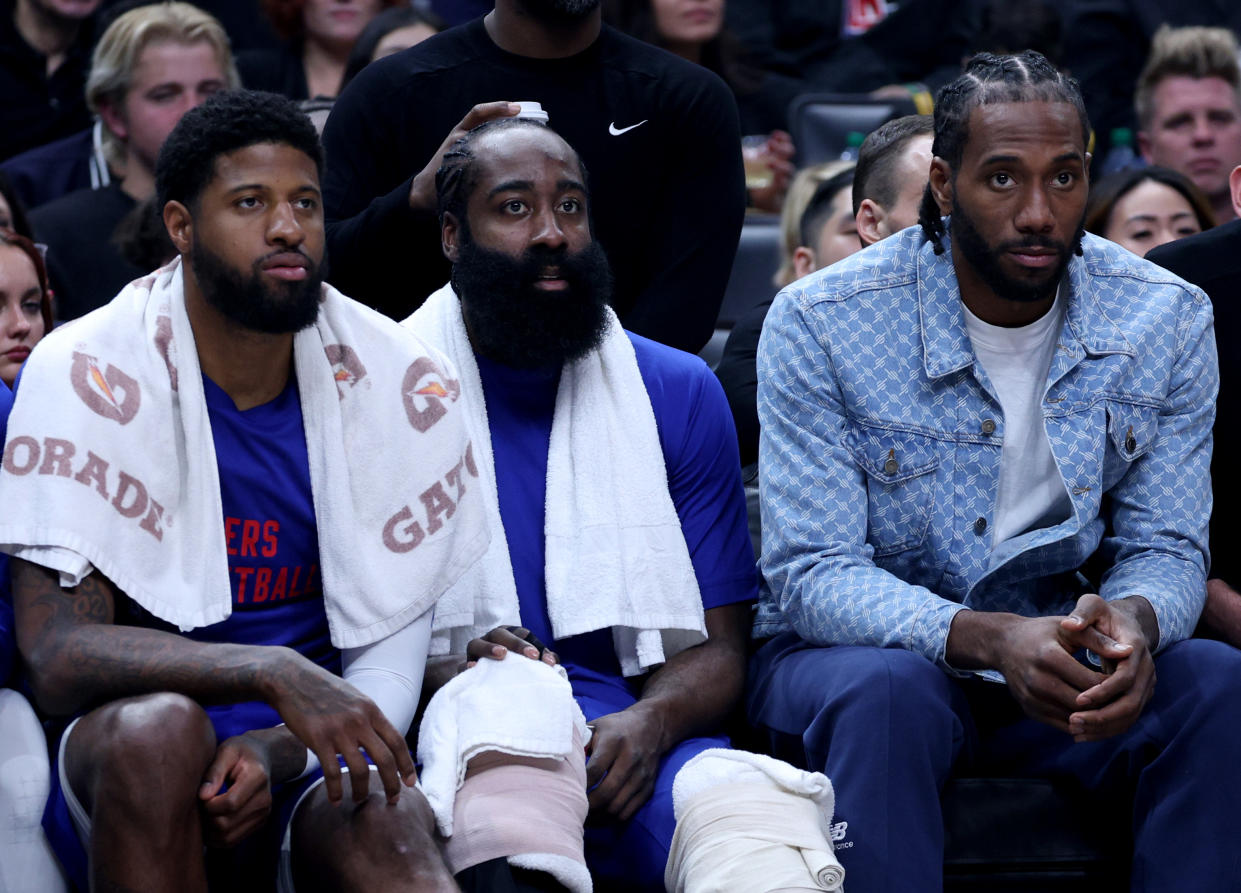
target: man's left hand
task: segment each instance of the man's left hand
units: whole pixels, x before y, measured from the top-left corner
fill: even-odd
[[[220,745],[199,789],[199,795],[205,815],[204,830],[209,845],[233,847],[260,827],[269,815],[272,802],[270,786],[271,766],[267,747],[263,742],[243,734],[226,740]],[[226,782],[228,791],[220,792]]]
[[[604,812],[619,821],[628,821],[652,794],[662,752],[663,724],[657,711],[639,702],[622,711],[602,716],[590,723],[593,734],[588,746],[587,779],[590,810]]]
[[[1104,661],[1107,678],[1076,696],[1078,711],[1069,716],[1069,731],[1078,742],[1101,740],[1124,732],[1134,723],[1154,692],[1155,670],[1147,636],[1136,612],[1143,609],[1149,612],[1149,604],[1143,599],[1129,599],[1111,604],[1093,593],[1080,597],[1072,613],[1061,621],[1062,628],[1068,633],[1083,633],[1091,628],[1119,645],[1113,651],[1129,649],[1128,655]],[[1140,603],[1143,608],[1132,608],[1124,602]]]

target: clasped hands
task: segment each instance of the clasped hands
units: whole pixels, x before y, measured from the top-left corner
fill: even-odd
[[[1138,717],[1154,691],[1155,668],[1146,636],[1136,614],[1138,602],[1149,611],[1146,601],[1140,598],[1109,602],[1094,594],[1080,596],[1072,612],[1067,617],[1021,618],[1001,634],[996,668],[1003,673],[1013,694],[1028,715],[1066,732],[1079,742],[1102,740],[1127,730]],[[1096,670],[1082,664],[1072,655],[1085,648],[1099,657],[1102,666]]]

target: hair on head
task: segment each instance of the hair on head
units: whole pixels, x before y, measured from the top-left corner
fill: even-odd
[[[796,172],[787,190],[780,216],[780,266],[771,279],[776,288],[781,288],[793,282],[797,278],[793,260],[794,253],[801,244],[800,220],[806,207],[818,185],[846,169],[854,169],[855,163],[851,161],[833,160],[806,167]]]
[[[492,132],[519,127],[534,127],[556,134],[549,126],[541,121],[529,118],[505,117],[488,121],[474,128],[454,143],[445,153],[435,176],[438,213],[441,224],[445,214],[451,213],[461,225],[467,225],[465,209],[470,197],[477,183],[477,159],[474,148],[479,138]],[[586,170],[581,158],[574,152],[584,183],[586,183]]]
[[[822,182],[816,187],[801,216],[799,224],[800,244],[814,250],[823,228],[831,217],[832,204],[838,195],[855,183],[856,168],[851,166]]]
[[[51,333],[53,325],[52,303],[48,277],[42,252],[31,239],[10,229],[0,228],[0,244],[15,247],[29,258],[35,270],[40,292],[40,311],[44,326],[44,334]]]
[[[1155,33],[1145,65],[1138,79],[1134,95],[1135,108],[1140,126],[1148,130],[1154,123],[1154,93],[1159,84],[1168,77],[1180,76],[1198,79],[1217,77],[1230,85],[1239,106],[1241,103],[1241,66],[1238,61],[1238,42],[1233,33],[1227,28],[1193,26],[1174,28],[1164,24]]]
[[[970,59],[963,74],[942,88],[937,95],[935,104],[933,154],[947,163],[954,177],[960,166],[969,136],[969,118],[975,108],[991,104],[1026,102],[1069,103],[1077,111],[1081,127],[1083,151],[1089,138],[1090,124],[1079,85],[1075,80],[1057,69],[1042,54],[1029,50],[1015,55],[978,54]],[[942,238],[944,230],[938,207],[928,187],[923,199],[919,219],[925,238],[933,244],[936,255],[943,252]]]
[[[184,2],[163,2],[138,5],[114,17],[95,46],[85,89],[87,105],[97,115],[103,106],[119,107],[127,95],[142,53],[149,46],[159,43],[171,43],[183,45],[208,44],[214,53],[225,85],[230,89],[239,87],[241,83],[232,55],[228,36],[217,19],[192,4]],[[101,138],[106,159],[113,165],[121,165],[125,158],[124,142],[105,126]]]
[[[168,201],[177,201],[188,207],[195,205],[203,190],[214,176],[216,159],[221,155],[259,144],[284,144],[305,153],[314,163],[321,178],[323,169],[323,154],[318,135],[308,116],[291,100],[277,94],[244,90],[218,93],[182,117],[161,148],[155,169],[158,206],[161,210]]]
[[[863,199],[869,198],[886,209],[890,209],[897,197],[899,191],[896,175],[901,155],[911,139],[924,135],[934,135],[934,119],[929,115],[907,115],[886,122],[867,136],[859,149],[856,171],[852,188],[852,208],[856,216]]]
[[[1172,189],[1181,195],[1190,206],[1201,230],[1205,231],[1217,225],[1209,200],[1194,182],[1180,172],[1160,166],[1149,166],[1143,168],[1118,172],[1106,177],[1092,185],[1087,205],[1084,227],[1088,231],[1105,237],[1111,217],[1117,203],[1144,182],[1151,181]]]

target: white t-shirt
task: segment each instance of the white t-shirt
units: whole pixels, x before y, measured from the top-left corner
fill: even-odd
[[[993,547],[1026,531],[1056,524],[1070,516],[1071,505],[1065,484],[1055,463],[1044,425],[1042,405],[1050,363],[1055,350],[1063,322],[1065,302],[1061,288],[1049,312],[1026,326],[1010,328],[987,324],[963,306],[967,331],[976,355],[1000,400],[1004,425],[998,490],[992,527]]]

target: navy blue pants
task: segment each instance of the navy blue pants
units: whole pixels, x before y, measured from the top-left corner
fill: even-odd
[[[1222,891],[1236,889],[1241,877],[1241,852],[1235,829],[1241,794],[1241,651],[1216,641],[1190,640],[1173,645],[1155,658],[1157,680],[1153,697],[1130,730],[1105,741],[1077,744],[1069,736],[1023,715],[1007,691],[983,680],[956,680],[919,655],[904,650],[846,646],[815,647],[788,632],[767,642],[751,660],[748,696],[749,719],[770,732],[778,756],[831,777],[836,793],[837,845],[849,893],[941,891],[944,834],[939,792],[954,770],[967,769],[1022,777],[1074,777],[1097,796],[1095,820],[1133,829],[1132,890]]]
[[[675,826],[672,795],[672,786],[676,775],[686,762],[705,750],[731,746],[726,736],[705,736],[684,739],[663,756],[658,767],[653,794],[628,822],[623,823],[601,818],[589,818],[585,833],[585,853],[588,866],[595,878],[597,890],[623,889],[627,893],[661,893],[665,890],[663,878]],[[603,715],[621,711],[636,702],[637,698],[618,685],[607,685],[575,680],[573,684],[575,698],[588,722]]]

